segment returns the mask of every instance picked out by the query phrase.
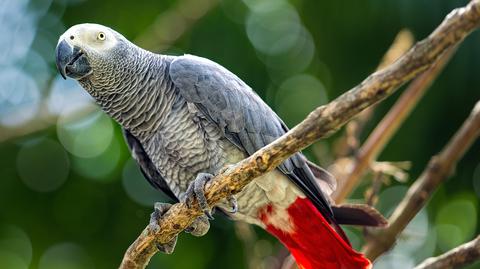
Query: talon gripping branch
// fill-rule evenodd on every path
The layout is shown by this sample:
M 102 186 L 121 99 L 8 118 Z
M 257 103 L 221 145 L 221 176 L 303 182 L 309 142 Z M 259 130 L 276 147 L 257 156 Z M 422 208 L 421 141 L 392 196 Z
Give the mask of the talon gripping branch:
M 164 192 L 175 200 L 183 200 L 190 194 L 196 195 L 208 217 L 210 211 L 204 200 L 203 187 L 212 174 L 216 174 L 226 165 L 238 162 L 287 132 L 288 128 L 270 107 L 265 104 L 243 81 L 223 67 L 207 59 L 189 55 L 173 56 L 154 54 L 138 47 L 110 28 L 94 24 L 82 24 L 71 27 L 60 37 L 56 51 L 56 64 L 62 76 L 76 79 L 101 107 L 108 114 L 122 126 L 128 146 L 146 178 L 154 187 Z M 374 210 L 365 206 L 333 206 L 328 198 L 335 186 L 335 180 L 324 170 L 308 162 L 302 154 L 298 153 L 289 158 L 275 170 L 251 182 L 243 191 L 218 206 L 233 219 L 255 224 L 265 229 L 280 240 L 290 251 L 295 258 L 300 268 L 307 269 L 371 268 L 371 262 L 351 247 L 339 224 L 380 226 L 385 224 L 385 220 Z M 202 217 L 188 230 L 196 235 L 203 235 L 209 227 L 207 218 Z M 167 246 L 158 246 L 165 252 L 173 251 L 175 240 Z M 154 217 L 161 217 L 164 207 L 159 206 Z

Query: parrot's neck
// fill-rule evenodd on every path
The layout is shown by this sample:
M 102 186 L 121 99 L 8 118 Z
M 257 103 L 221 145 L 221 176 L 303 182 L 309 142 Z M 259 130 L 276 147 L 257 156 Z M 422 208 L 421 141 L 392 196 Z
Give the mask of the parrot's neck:
M 96 100 L 103 110 L 122 126 L 136 136 L 149 136 L 152 129 L 156 130 L 162 119 L 175 100 L 173 85 L 168 75 L 168 66 L 171 59 L 167 56 L 159 55 L 139 49 L 136 55 L 140 57 L 129 57 L 116 64 L 103 69 L 104 73 L 96 74 L 84 79 L 78 81 Z

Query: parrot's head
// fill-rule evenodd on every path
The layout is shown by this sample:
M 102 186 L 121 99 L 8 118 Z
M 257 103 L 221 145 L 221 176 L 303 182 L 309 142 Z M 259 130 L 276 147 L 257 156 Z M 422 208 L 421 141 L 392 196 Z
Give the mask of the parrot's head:
M 78 24 L 68 29 L 64 34 L 60 36 L 56 49 L 56 64 L 59 71 L 63 78 L 70 77 L 74 79 L 79 80 L 86 78 L 95 73 L 106 73 L 106 69 L 113 68 L 111 65 L 113 59 L 120 59 L 125 56 L 128 42 L 122 35 L 111 29 L 105 26 L 96 24 Z

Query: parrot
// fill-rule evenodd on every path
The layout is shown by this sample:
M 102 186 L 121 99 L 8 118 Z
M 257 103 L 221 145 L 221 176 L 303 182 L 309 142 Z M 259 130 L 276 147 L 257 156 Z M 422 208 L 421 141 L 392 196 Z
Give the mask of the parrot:
M 175 202 L 182 201 L 191 206 L 195 198 L 203 212 L 185 231 L 197 236 L 203 236 L 209 230 L 213 209 L 222 212 L 235 221 L 241 221 L 261 227 L 278 239 L 289 250 L 299 267 L 303 269 L 364 269 L 372 267 L 372 263 L 362 254 L 353 249 L 340 225 L 384 226 L 387 222 L 379 212 L 366 205 L 335 205 L 330 196 L 336 185 L 336 181 L 328 171 L 312 163 L 300 152 L 294 154 L 272 171 L 251 181 L 241 192 L 231 195 L 212 209 L 207 203 L 204 192 L 205 184 L 224 169 L 239 162 L 286 133 L 289 129 L 276 113 L 242 80 L 224 67 L 208 59 L 188 54 L 177 56 L 154 53 L 141 48 L 116 31 L 106 26 L 90 23 L 73 25 L 60 36 L 55 51 L 56 65 L 62 77 L 76 80 L 93 98 L 100 108 L 122 127 L 125 140 L 133 158 L 146 179 L 155 188 L 163 192 Z M 149 228 L 158 229 L 158 222 L 172 204 L 157 202 L 154 206 Z M 173 253 L 176 241 L 175 237 L 170 243 L 156 245 L 163 253 Z

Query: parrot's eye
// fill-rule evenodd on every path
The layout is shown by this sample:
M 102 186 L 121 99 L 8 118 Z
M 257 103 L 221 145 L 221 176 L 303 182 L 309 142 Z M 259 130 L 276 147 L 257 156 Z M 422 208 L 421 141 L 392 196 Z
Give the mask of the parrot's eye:
M 99 32 L 101 33 L 98 33 L 97 39 L 102 41 L 105 40 L 105 34 L 103 32 Z

